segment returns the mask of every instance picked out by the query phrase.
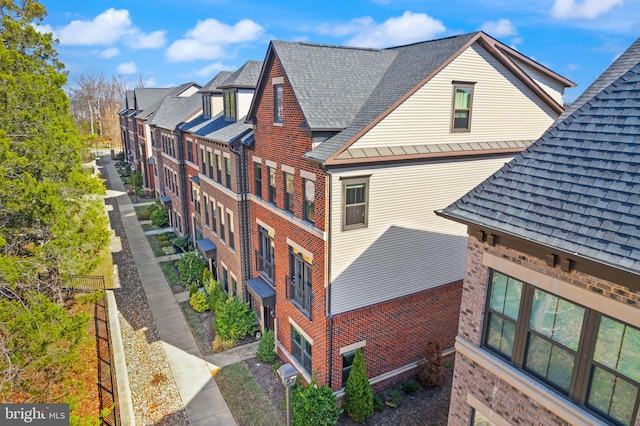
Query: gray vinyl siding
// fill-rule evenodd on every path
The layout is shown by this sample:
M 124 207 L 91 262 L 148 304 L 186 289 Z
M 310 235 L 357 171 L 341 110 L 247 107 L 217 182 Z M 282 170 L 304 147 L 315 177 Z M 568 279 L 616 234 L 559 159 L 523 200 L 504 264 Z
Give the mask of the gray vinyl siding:
M 557 116 L 554 112 L 480 46 L 474 44 L 463 52 L 459 56 L 376 125 L 350 147 L 361 148 L 454 142 L 461 143 L 490 141 L 535 140 L 552 124 Z M 453 96 L 452 81 L 475 82 L 471 120 L 471 132 L 451 132 L 452 100 Z
M 331 313 L 337 314 L 453 282 L 464 278 L 467 238 L 465 226 L 436 216 L 433 211 L 446 207 L 486 178 L 512 157 L 502 157 L 482 160 L 447 161 L 432 163 L 342 170 L 330 174 L 331 186 L 331 274 L 329 284 L 331 288 Z M 369 186 L 368 227 L 342 231 L 342 178 L 363 176 L 370 175 Z

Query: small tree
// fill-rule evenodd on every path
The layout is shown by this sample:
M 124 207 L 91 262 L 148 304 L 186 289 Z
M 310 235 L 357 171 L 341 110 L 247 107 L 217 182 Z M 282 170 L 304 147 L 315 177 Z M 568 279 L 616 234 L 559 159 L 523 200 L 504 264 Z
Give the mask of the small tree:
M 418 380 L 422 386 L 427 388 L 441 386 L 443 379 L 443 363 L 441 346 L 439 342 L 428 342 L 424 352 L 424 358 L 418 362 L 417 368 L 418 372 Z
M 276 352 L 274 351 L 275 343 L 275 338 L 273 330 L 266 330 L 263 334 L 259 342 L 258 347 L 256 353 L 256 358 L 260 361 L 266 363 L 271 363 L 275 361 L 276 357 Z
M 338 406 L 336 397 L 328 386 L 321 386 L 317 385 L 315 377 L 308 386 L 303 386 L 298 378 L 291 392 L 291 400 L 292 422 L 293 426 L 331 426 L 336 425 L 339 417 L 343 410 Z
M 237 297 L 232 297 L 221 303 L 217 303 L 215 320 L 213 322 L 213 326 L 216 331 L 216 335 L 223 339 L 232 340 L 239 340 L 250 334 L 254 333 L 257 327 L 255 317 L 255 313 L 251 310 L 249 305 Z
M 205 290 L 207 294 L 207 300 L 210 310 L 215 313 L 217 312 L 219 306 L 220 306 L 229 298 L 222 288 L 221 284 L 212 278 L 207 281 L 204 282 Z
M 203 275 L 203 272 L 206 267 L 206 263 L 196 251 L 185 253 L 176 263 L 176 267 L 178 268 L 182 282 L 186 284 L 199 283 Z
M 207 301 L 206 295 L 201 291 L 197 291 L 190 296 L 189 302 L 192 308 L 197 312 L 204 312 L 209 310 L 209 305 Z
M 367 418 L 373 414 L 373 391 L 368 379 L 362 349 L 357 349 L 345 388 L 343 406 L 347 414 L 356 422 L 364 422 Z

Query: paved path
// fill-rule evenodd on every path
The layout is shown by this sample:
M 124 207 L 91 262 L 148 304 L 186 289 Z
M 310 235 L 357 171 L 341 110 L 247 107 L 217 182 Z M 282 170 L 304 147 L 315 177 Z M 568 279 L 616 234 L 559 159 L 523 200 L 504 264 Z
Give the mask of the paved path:
M 143 232 L 135 214 L 133 205 L 127 195 L 121 195 L 117 200 L 128 242 L 131 249 L 138 273 L 171 369 L 190 424 L 198 426 L 236 425 L 233 417 L 212 376 L 221 367 L 203 359 L 195 340 Z M 124 188 L 112 162 L 107 160 L 104 167 L 111 178 L 113 189 L 124 192 Z

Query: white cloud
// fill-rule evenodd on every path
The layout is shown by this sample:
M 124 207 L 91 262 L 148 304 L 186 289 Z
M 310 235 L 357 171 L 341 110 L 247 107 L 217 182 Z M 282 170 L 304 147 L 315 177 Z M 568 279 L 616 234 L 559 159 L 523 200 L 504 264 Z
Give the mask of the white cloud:
M 48 26 L 41 27 L 49 32 L 53 32 L 55 38 L 59 39 L 61 45 L 90 46 L 112 46 L 122 40 L 132 48 L 155 48 L 164 46 L 166 42 L 165 31 L 156 31 L 148 34 L 144 33 L 132 23 L 128 9 L 117 10 L 111 7 L 91 20 L 73 20 L 67 25 L 55 28 Z
M 119 49 L 116 47 L 110 47 L 100 52 L 99 56 L 103 58 L 111 58 L 119 55 L 120 53 Z
M 136 29 L 131 32 L 131 36 L 125 39 L 125 43 L 132 49 L 145 49 L 158 48 L 163 47 L 166 43 L 166 31 L 162 30 L 153 32 L 148 34 L 145 34 Z
M 551 13 L 555 18 L 564 19 L 569 19 L 573 18 L 594 20 L 598 16 L 606 13 L 616 6 L 623 4 L 624 0 L 555 0 Z
M 133 74 L 137 72 L 137 65 L 133 62 L 126 62 L 119 65 L 118 64 L 117 70 L 119 74 Z
M 426 14 L 407 11 L 402 16 L 390 18 L 378 25 L 371 17 L 363 17 L 354 19 L 345 24 L 333 26 L 323 26 L 319 31 L 337 36 L 352 36 L 345 44 L 353 46 L 378 48 L 405 44 L 432 39 L 437 35 L 447 30 L 442 22 L 433 18 Z
M 480 29 L 488 34 L 493 37 L 507 37 L 512 36 L 517 34 L 517 31 L 515 27 L 509 19 L 501 19 L 497 21 L 487 22 L 482 25 Z
M 209 65 L 199 69 L 193 71 L 193 76 L 211 78 L 220 71 L 230 69 L 226 66 L 220 62 L 216 62 Z
M 179 62 L 190 61 L 200 59 L 215 59 L 223 57 L 228 45 L 248 42 L 253 41 L 260 37 L 264 30 L 260 25 L 253 21 L 246 19 L 240 21 L 233 25 L 229 25 L 218 21 L 214 19 L 207 19 L 203 21 L 198 21 L 195 27 L 187 32 L 184 38 L 176 41 L 167 49 L 166 54 L 168 60 L 172 62 Z

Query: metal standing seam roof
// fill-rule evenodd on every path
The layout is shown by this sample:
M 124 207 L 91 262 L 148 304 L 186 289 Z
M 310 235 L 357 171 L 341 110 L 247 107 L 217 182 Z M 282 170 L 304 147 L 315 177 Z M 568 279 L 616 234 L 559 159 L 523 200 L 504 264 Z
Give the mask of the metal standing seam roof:
M 620 70 L 610 68 L 594 82 L 593 95 L 570 115 L 550 128 L 542 137 L 492 176 L 454 203 L 438 213 L 449 218 L 486 227 L 638 274 L 640 270 L 640 51 L 637 40 L 622 63 L 618 61 L 611 66 L 629 69 L 607 85 L 606 83 Z
M 210 119 L 205 119 L 201 116 L 191 122 L 183 124 L 180 128 L 182 131 L 207 139 L 214 140 L 225 143 L 229 143 L 242 136 L 252 129 L 252 126 L 244 122 L 244 117 L 234 122 L 225 120 L 223 113 Z

